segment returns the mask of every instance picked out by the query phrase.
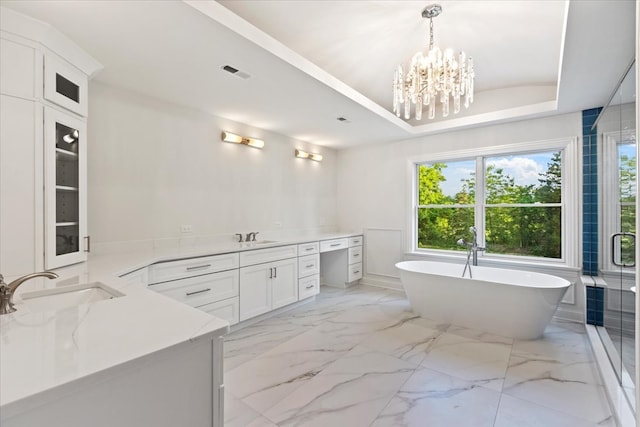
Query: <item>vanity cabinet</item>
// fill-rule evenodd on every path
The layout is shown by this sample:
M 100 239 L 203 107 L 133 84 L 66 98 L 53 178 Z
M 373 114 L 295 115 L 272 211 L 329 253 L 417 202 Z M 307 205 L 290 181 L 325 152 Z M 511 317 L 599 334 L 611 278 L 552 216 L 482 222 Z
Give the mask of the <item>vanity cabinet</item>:
M 296 245 L 289 245 L 280 247 L 241 252 L 240 285 L 240 322 L 298 301 L 298 262 Z
M 149 272 L 149 289 L 228 321 L 232 325 L 239 322 L 239 253 L 234 253 L 217 255 L 163 262 L 152 265 Z
M 319 242 L 311 242 L 298 245 L 298 251 L 301 256 L 298 259 L 298 295 L 300 300 L 319 294 L 320 290 L 320 267 Z
M 321 277 L 321 283 L 329 286 L 346 287 L 362 278 L 363 235 L 346 238 L 321 241 L 320 246 L 322 268 Z

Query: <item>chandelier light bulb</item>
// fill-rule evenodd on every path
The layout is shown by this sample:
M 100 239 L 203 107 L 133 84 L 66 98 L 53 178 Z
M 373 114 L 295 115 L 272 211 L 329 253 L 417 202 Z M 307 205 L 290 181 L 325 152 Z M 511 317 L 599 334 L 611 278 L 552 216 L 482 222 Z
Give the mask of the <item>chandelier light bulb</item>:
M 413 104 L 414 116 L 416 120 L 422 120 L 423 107 L 427 107 L 427 117 L 431 119 L 435 118 L 436 102 L 440 103 L 443 118 L 450 114 L 450 103 L 453 99 L 453 114 L 459 113 L 461 104 L 461 98 L 464 98 L 463 104 L 466 109 L 473 102 L 474 76 L 473 60 L 461 51 L 456 55 L 452 49 L 442 50 L 434 45 L 433 24 L 433 18 L 438 16 L 442 12 L 442 7 L 436 3 L 426 7 L 422 12 L 422 17 L 429 19 L 430 28 L 429 51 L 425 54 L 418 52 L 412 57 L 409 67 L 405 69 L 402 65 L 398 66 L 394 74 L 393 91 L 393 111 L 399 117 L 403 116 L 406 121 L 411 118 L 411 105 Z

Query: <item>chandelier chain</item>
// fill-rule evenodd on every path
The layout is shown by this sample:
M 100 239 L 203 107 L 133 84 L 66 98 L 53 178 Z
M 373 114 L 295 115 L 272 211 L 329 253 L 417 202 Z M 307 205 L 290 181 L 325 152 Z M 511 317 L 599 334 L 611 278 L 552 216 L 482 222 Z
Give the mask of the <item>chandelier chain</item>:
M 429 44 L 429 48 L 430 52 L 433 48 L 434 44 L 434 40 L 433 21 L 433 17 L 429 18 L 430 24 L 430 33 Z

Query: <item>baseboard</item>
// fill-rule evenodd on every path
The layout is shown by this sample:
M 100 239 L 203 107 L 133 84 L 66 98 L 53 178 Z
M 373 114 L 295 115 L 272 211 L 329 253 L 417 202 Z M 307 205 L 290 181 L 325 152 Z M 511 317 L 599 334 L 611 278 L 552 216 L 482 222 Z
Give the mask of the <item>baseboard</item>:
M 366 275 L 360 280 L 360 284 L 382 288 L 404 291 L 404 289 L 399 279 L 390 277 L 370 275 Z

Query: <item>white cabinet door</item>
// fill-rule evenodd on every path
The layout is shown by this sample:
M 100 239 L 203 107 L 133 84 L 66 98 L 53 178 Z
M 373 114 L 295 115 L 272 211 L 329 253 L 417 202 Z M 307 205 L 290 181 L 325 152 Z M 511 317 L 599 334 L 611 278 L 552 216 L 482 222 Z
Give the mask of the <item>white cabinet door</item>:
M 267 312 L 271 310 L 272 295 L 271 294 L 271 277 L 273 273 L 271 264 L 261 264 L 252 266 L 246 267 L 240 269 L 240 322 Z
M 89 249 L 86 220 L 87 204 L 87 178 L 86 161 L 87 151 L 85 122 L 65 113 L 46 107 L 44 124 L 45 216 L 45 267 L 49 269 L 80 262 L 86 260 Z
M 37 107 L 34 102 L 0 94 L 0 266 L 0 270 L 6 277 L 26 274 L 42 268 L 42 256 L 41 229 L 36 227 L 38 223 L 42 224 L 41 213 L 41 194 L 36 188 L 42 188 L 41 174 L 42 164 L 37 161 L 36 147 L 42 147 L 35 128 Z
M 272 294 L 272 310 L 298 301 L 298 285 L 297 262 L 297 258 L 293 258 L 271 263 L 270 265 L 273 269 L 273 276 L 271 280 Z

